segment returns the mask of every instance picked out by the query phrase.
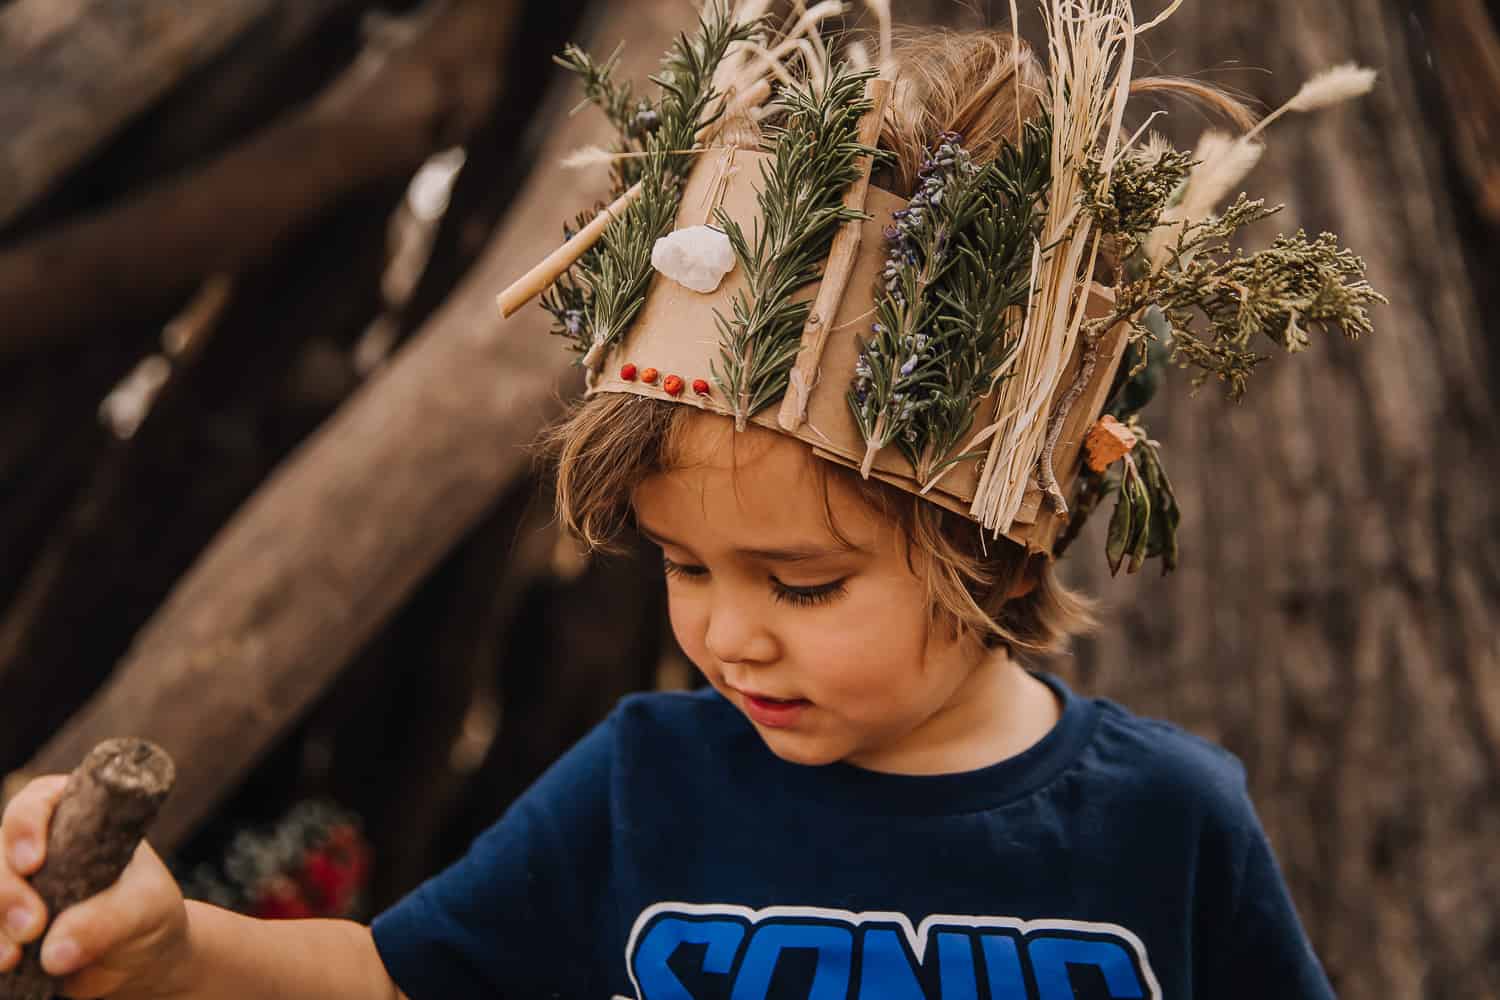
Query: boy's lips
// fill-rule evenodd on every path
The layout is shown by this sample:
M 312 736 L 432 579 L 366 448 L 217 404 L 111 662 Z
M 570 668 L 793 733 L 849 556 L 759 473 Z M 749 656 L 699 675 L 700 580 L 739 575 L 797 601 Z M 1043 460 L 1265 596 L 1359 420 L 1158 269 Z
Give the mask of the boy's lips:
M 745 713 L 756 723 L 772 728 L 785 728 L 794 724 L 802 713 L 812 703 L 805 699 L 780 699 L 743 690 L 735 689 L 743 697 Z

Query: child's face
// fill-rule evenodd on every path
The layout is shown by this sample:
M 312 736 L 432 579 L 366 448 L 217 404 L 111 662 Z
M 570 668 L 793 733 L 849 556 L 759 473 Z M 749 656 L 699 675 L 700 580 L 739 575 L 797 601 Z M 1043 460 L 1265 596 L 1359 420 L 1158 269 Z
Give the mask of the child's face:
M 795 763 L 823 764 L 841 760 L 880 771 L 925 770 L 938 766 L 932 748 L 956 737 L 952 707 L 961 703 L 984 653 L 977 643 L 946 637 L 947 629 L 930 626 L 925 585 L 909 568 L 901 531 L 866 505 L 845 483 L 830 478 L 827 497 L 834 521 L 852 547 L 841 544 L 829 525 L 809 449 L 794 440 L 757 428 L 737 435 L 727 420 L 705 417 L 693 421 L 676 468 L 647 479 L 633 500 L 640 529 L 664 550 L 672 626 L 680 645 L 713 686 L 750 719 L 774 753 Z

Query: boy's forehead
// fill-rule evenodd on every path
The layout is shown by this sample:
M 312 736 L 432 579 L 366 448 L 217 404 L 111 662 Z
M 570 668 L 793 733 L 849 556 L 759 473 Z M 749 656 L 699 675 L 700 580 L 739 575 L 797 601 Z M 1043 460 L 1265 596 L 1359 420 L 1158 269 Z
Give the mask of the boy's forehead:
M 716 534 L 734 536 L 737 547 L 799 543 L 839 544 L 845 540 L 863 546 L 863 536 L 873 531 L 873 512 L 824 469 L 809 447 L 802 442 L 753 425 L 740 433 L 727 418 L 707 417 L 686 421 L 673 443 L 667 471 L 648 478 L 635 493 L 636 508 L 645 526 L 669 537 L 685 529 L 684 518 L 701 518 L 712 525 Z M 838 526 L 837 535 L 829 523 L 830 515 Z

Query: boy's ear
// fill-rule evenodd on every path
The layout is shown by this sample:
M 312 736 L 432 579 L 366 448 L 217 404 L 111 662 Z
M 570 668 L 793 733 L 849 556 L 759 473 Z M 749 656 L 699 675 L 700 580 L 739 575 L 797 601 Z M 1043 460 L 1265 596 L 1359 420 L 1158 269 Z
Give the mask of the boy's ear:
M 1045 561 L 1048 556 L 1038 553 L 1028 558 L 1024 567 L 1005 596 L 1007 602 L 1025 597 L 1031 593 L 1039 584 Z

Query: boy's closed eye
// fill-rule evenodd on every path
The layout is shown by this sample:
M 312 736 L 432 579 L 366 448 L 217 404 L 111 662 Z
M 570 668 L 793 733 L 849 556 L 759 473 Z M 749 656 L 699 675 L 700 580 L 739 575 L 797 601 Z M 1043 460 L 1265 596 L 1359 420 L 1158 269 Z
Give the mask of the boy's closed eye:
M 787 584 L 772 574 L 768 579 L 774 599 L 796 606 L 808 606 L 826 603 L 836 599 L 846 592 L 847 577 L 841 577 L 827 582 L 814 584 Z M 663 554 L 663 567 L 667 576 L 690 582 L 698 582 L 707 579 L 709 572 L 706 566 L 677 562 Z

